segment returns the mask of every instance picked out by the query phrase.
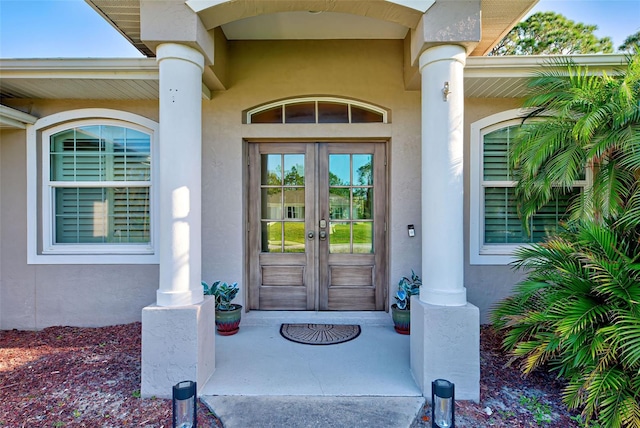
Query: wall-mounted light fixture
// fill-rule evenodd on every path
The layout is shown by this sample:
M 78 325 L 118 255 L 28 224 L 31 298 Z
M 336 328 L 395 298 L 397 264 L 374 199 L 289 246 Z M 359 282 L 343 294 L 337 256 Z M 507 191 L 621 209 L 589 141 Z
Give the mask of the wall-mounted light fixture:
M 451 93 L 448 80 L 447 82 L 446 80 L 444 83 L 444 86 L 442 90 L 443 96 L 443 100 L 447 102 L 448 96 Z

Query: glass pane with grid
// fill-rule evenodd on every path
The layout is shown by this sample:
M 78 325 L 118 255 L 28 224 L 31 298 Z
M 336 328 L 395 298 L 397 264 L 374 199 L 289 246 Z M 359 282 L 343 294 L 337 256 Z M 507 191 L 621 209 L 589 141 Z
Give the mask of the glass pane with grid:
M 52 135 L 49 143 L 50 177 L 49 184 L 52 192 L 54 244 L 70 243 L 77 244 L 102 243 L 120 244 L 147 243 L 151 241 L 150 232 L 151 138 L 149 134 L 129 128 L 110 125 L 92 125 L 68 129 Z M 77 183 L 83 186 L 73 186 Z
M 288 253 L 293 252 L 305 252 L 305 172 L 304 168 L 305 156 L 301 154 L 281 154 L 261 154 L 261 220 L 262 252 Z
M 330 253 L 373 253 L 374 249 L 373 242 L 373 154 L 329 154 L 329 214 L 330 218 L 329 243 Z
M 55 229 L 54 244 L 62 244 L 113 243 L 118 244 L 143 243 L 150 242 L 150 224 L 149 187 L 114 188 L 56 187 L 54 191 L 54 215 Z

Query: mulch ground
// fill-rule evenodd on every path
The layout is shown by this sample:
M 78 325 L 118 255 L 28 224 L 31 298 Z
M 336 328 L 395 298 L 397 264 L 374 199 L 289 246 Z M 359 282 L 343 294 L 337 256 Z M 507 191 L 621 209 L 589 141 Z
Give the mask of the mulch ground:
M 172 427 L 171 400 L 154 398 L 140 399 L 140 382 L 141 326 L 139 322 L 125 325 L 96 328 L 53 327 L 38 331 L 0 331 L 0 427 Z M 515 368 L 506 368 L 507 358 L 500 347 L 500 337 L 488 327 L 481 329 L 481 402 L 477 404 L 469 402 L 456 402 L 456 427 L 461 428 L 504 427 L 515 428 L 544 426 L 568 428 L 580 426 L 560 401 L 562 384 L 546 372 L 536 372 L 524 379 Z M 222 427 L 220 421 L 202 403 L 198 403 L 198 427 Z M 430 427 L 430 408 L 426 405 L 414 424 L 414 428 Z
M 39 331 L 0 331 L 0 427 L 141 427 L 156 428 L 172 426 L 172 411 L 171 400 L 153 398 L 147 399 L 140 398 L 141 323 L 97 328 L 52 327 Z M 198 427 L 223 427 L 204 405 L 198 404 Z
M 501 348 L 501 336 L 488 326 L 482 326 L 480 336 L 481 347 L 480 354 L 481 375 L 480 388 L 480 403 L 466 402 L 456 402 L 456 428 L 508 427 L 513 428 L 538 427 L 559 428 L 581 427 L 576 420 L 576 413 L 569 412 L 561 400 L 563 383 L 556 378 L 554 374 L 539 370 L 525 377 L 517 370 L 516 363 L 512 366 L 507 366 L 509 358 Z M 431 410 L 429 406 L 425 406 L 412 428 L 431 428 Z

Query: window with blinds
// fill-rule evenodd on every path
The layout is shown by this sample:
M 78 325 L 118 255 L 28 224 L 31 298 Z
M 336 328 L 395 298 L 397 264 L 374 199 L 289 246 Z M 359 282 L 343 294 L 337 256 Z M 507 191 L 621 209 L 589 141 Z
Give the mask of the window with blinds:
M 66 129 L 50 136 L 48 153 L 49 167 L 47 185 L 51 195 L 52 231 L 52 244 L 148 244 L 151 240 L 151 214 L 150 203 L 151 173 L 151 135 L 139 130 L 113 125 L 89 125 Z
M 516 207 L 514 187 L 516 183 L 510 168 L 510 146 L 521 125 L 502 128 L 483 135 L 482 146 L 482 173 L 481 182 L 483 203 L 484 237 L 483 241 L 485 245 L 502 244 L 518 244 L 540 242 L 548 235 L 557 232 L 559 223 L 568 217 L 567 210 L 572 199 L 581 192 L 582 186 L 577 185 L 570 193 L 562 195 L 545 206 L 538 213 L 531 217 L 529 225 L 530 234 L 527 234 L 518 215 Z

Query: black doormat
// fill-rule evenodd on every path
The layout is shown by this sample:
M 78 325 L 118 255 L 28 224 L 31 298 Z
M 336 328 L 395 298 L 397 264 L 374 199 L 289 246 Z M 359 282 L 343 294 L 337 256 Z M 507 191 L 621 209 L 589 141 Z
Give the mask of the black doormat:
M 282 324 L 280 330 L 281 335 L 288 340 L 299 343 L 313 345 L 328 345 L 341 343 L 349 341 L 359 336 L 361 330 L 359 325 L 322 324 Z

